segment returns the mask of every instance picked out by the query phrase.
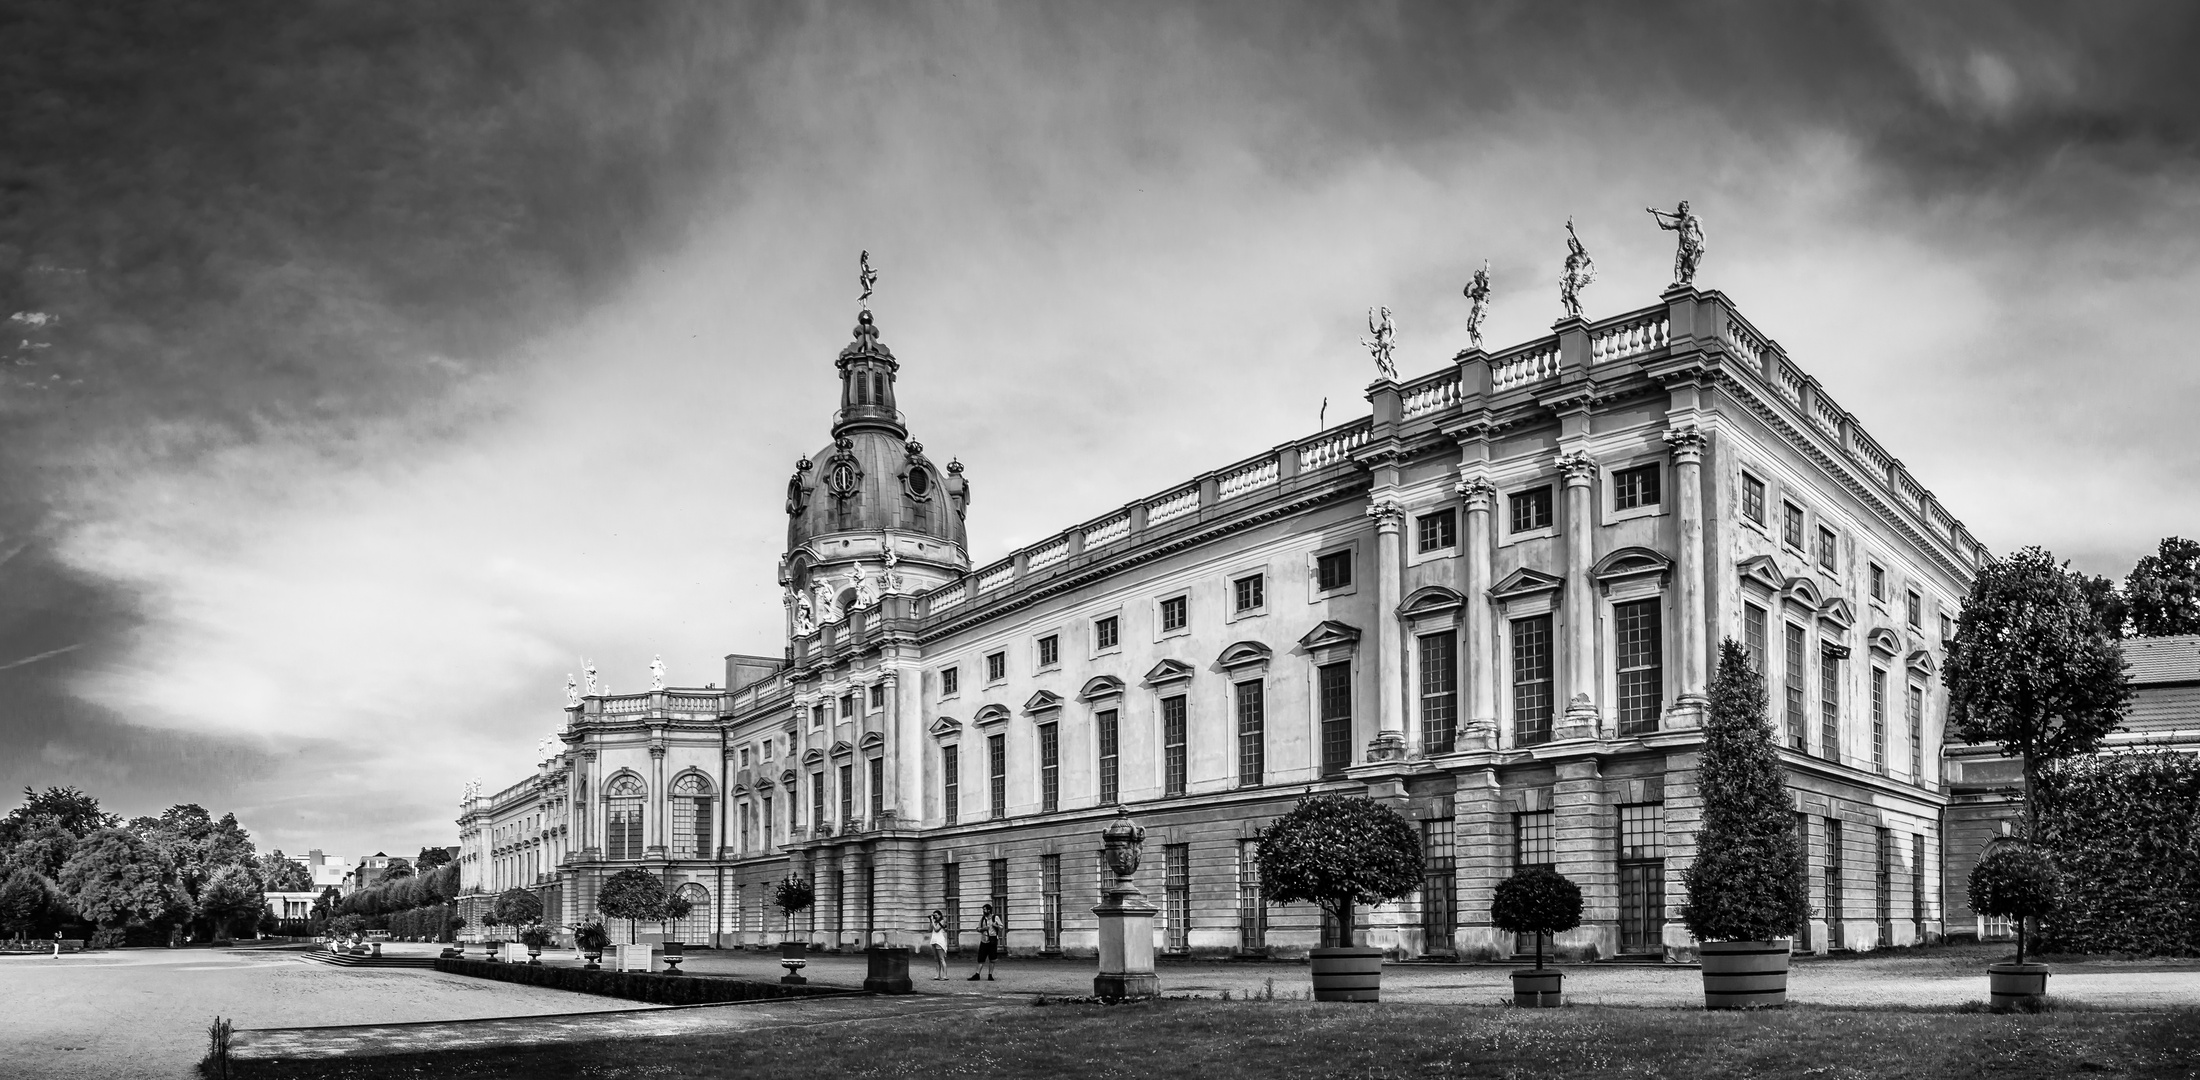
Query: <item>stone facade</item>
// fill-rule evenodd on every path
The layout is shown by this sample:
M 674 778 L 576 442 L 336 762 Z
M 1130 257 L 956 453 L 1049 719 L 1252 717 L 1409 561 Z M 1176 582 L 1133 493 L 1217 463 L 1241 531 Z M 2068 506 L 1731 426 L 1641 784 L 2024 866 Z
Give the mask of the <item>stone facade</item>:
M 892 404 L 898 368 L 867 313 L 840 359 L 842 402 L 831 447 L 799 463 L 788 488 L 789 547 L 780 564 L 790 635 L 782 658 L 728 657 L 727 687 L 585 697 L 564 718 L 561 749 L 529 780 L 465 806 L 468 887 L 556 884 L 563 923 L 586 916 L 598 881 L 621 868 L 647 867 L 707 903 L 674 933 L 698 944 L 766 944 L 790 932 L 825 948 L 918 943 L 934 907 L 966 932 L 985 901 L 1006 906 L 1010 951 L 1090 953 L 1104 876 L 1100 834 L 1123 803 L 1149 831 L 1136 885 L 1160 911 L 1154 941 L 1160 952 L 1298 954 L 1325 939 L 1316 908 L 1260 906 L 1251 862 L 1261 827 L 1309 790 L 1368 792 L 1418 821 L 1431 854 L 1427 887 L 1363 920 L 1364 942 L 1404 955 L 1505 955 L 1515 944 L 1487 923 L 1493 886 L 1523 861 L 1550 862 L 1584 887 L 1588 921 L 1556 944 L 1574 955 L 1689 955 L 1694 944 L 1675 918 L 1700 812 L 1694 784 L 1709 665 L 1721 638 L 1748 638 L 1765 666 L 1821 912 L 1803 945 L 1866 948 L 1939 934 L 1940 619 L 1964 593 L 1983 550 L 1939 503 L 1719 293 L 1679 287 L 1652 306 L 1602 321 L 1562 320 L 1549 336 L 1493 354 L 1470 348 L 1437 373 L 1369 387 L 1370 414 L 1105 513 L 984 567 L 970 565 L 963 536 L 972 494 L 960 464 L 933 465 Z M 772 883 L 791 871 L 813 879 L 819 902 L 789 929 L 768 905 Z

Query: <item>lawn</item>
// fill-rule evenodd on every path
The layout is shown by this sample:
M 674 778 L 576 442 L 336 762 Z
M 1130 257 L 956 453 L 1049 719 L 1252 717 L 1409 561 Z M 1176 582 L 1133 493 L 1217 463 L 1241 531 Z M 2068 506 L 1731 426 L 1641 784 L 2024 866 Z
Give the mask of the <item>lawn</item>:
M 2200 1080 L 2200 1011 L 2116 1012 L 2064 1009 L 2036 1015 L 1800 1008 L 1749 1014 L 1604 1007 L 1540 1011 L 1479 1007 L 1328 1005 L 1297 1001 L 1165 1001 L 1130 1006 L 1012 1005 L 965 1014 L 951 1025 L 915 1018 L 728 1035 L 447 1051 L 344 1060 L 235 1063 L 236 1078 L 533 1077 L 668 1077 L 812 1080 L 817 1077 L 936 1076 L 1235 1080 L 1332 1077 L 1521 1077 L 1703 1080 L 1748 1077 L 2011 1079 L 2089 1076 Z

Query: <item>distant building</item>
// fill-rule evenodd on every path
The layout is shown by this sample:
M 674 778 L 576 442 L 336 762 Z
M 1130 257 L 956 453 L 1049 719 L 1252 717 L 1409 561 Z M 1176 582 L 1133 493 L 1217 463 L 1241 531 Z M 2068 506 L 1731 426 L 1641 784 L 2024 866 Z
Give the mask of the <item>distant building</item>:
M 1487 921 L 1493 887 L 1521 865 L 1553 865 L 1583 887 L 1587 922 L 1558 943 L 1578 955 L 1686 958 L 1694 944 L 1677 916 L 1701 814 L 1697 775 L 1710 671 L 1721 639 L 1742 640 L 1765 676 L 1816 912 L 1798 947 L 1866 949 L 1940 934 L 1942 639 L 1985 551 L 1925 487 L 1721 293 L 1678 287 L 1651 306 L 1601 320 L 1562 319 L 1547 336 L 1368 389 L 1371 414 L 1179 482 L 979 567 L 968 558 L 964 465 L 933 460 L 895 404 L 899 364 L 866 311 L 836 362 L 842 393 L 828 442 L 788 480 L 782 657 L 728 656 L 727 687 L 586 696 L 560 719 L 561 743 L 516 784 L 466 800 L 459 819 L 468 920 L 501 888 L 541 890 L 558 925 L 589 919 L 602 880 L 626 868 L 660 873 L 695 907 L 670 933 L 691 944 L 767 944 L 786 933 L 771 888 L 790 871 L 812 879 L 818 899 L 792 932 L 827 949 L 921 942 L 931 908 L 966 930 L 987 901 L 1005 911 L 1011 951 L 1091 952 L 1103 827 L 1124 806 L 1150 829 L 1138 885 L 1162 909 L 1154 946 L 1165 954 L 1299 954 L 1334 934 L 1310 904 L 1271 909 L 1259 900 L 1260 830 L 1309 790 L 1367 794 L 1407 814 L 1425 844 L 1427 882 L 1414 895 L 1366 914 L 1364 942 L 1407 956 L 1508 956 L 1518 944 Z M 1059 462 L 1065 475 L 1107 462 Z
M 332 887 L 342 889 L 346 887 L 352 864 L 348 859 L 326 856 L 322 849 L 314 849 L 308 852 L 307 867 L 316 890 Z
M 279 919 L 290 920 L 307 920 L 313 918 L 313 907 L 321 894 L 317 891 L 271 891 L 263 894 L 270 914 Z
M 412 861 L 405 857 L 391 856 L 379 851 L 372 855 L 362 856 L 347 877 L 349 884 L 342 889 L 347 895 L 354 890 L 368 887 L 388 876 L 391 870 L 400 867 L 410 870 Z
M 2013 936 L 2014 928 L 2006 921 L 1981 917 L 1968 906 L 1968 874 L 1990 845 L 2019 831 L 2024 818 L 2022 761 L 2003 756 L 1996 746 L 1949 745 L 1945 750 L 1950 803 L 1944 824 L 1948 839 L 1944 889 L 1949 899 L 1950 935 L 1974 935 L 1984 938 Z M 2126 639 L 2121 646 L 2134 692 L 2121 729 L 2107 738 L 2104 751 L 2158 748 L 2200 753 L 2200 634 Z

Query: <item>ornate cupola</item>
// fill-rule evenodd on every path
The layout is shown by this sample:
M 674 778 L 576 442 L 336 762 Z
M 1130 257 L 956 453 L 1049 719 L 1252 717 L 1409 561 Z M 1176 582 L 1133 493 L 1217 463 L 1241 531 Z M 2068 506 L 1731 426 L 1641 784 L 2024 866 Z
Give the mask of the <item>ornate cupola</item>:
M 888 595 L 920 592 L 965 574 L 969 569 L 964 518 L 970 494 L 959 461 L 942 468 L 928 459 L 922 444 L 910 439 L 906 422 L 895 401 L 898 363 L 865 303 L 850 341 L 837 356 L 841 392 L 828 446 L 798 462 L 787 487 L 788 540 L 779 578 L 787 590 L 790 632 L 798 636 Z M 864 302 L 875 279 L 866 254 L 863 264 Z

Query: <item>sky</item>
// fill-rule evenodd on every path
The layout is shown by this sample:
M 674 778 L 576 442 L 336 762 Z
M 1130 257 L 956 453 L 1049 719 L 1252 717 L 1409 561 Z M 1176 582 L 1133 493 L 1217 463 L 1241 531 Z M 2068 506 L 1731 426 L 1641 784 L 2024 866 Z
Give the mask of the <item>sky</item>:
M 873 253 L 881 336 L 901 360 L 900 402 L 930 457 L 967 464 L 973 558 L 981 561 L 1318 427 L 1366 413 L 1365 309 L 1392 307 L 1403 373 L 1436 371 L 1465 343 L 1464 281 L 1487 258 L 1497 289 L 1485 336 L 1496 347 L 1548 332 L 1569 215 L 1601 270 L 1584 301 L 1592 319 L 1650 305 L 1669 279 L 1673 241 L 1642 210 L 1689 199 L 1708 235 L 1700 285 L 1722 290 L 1994 551 L 2034 544 L 2118 579 L 2163 536 L 2200 534 L 2200 350 L 2186 312 L 2200 269 L 2200 8 L 2109 3 L 861 4 L 199 0 L 155 7 L 90 0 L 0 5 L 0 322 L 0 790 L 74 783 L 128 815 L 187 801 L 236 812 L 262 846 L 353 855 L 452 843 L 461 785 L 518 781 L 561 714 L 565 676 L 593 659 L 613 691 L 644 689 L 654 655 L 681 686 L 722 680 L 725 652 L 779 653 L 783 484 L 797 458 L 827 443 L 838 353 L 854 324 L 857 252 Z

